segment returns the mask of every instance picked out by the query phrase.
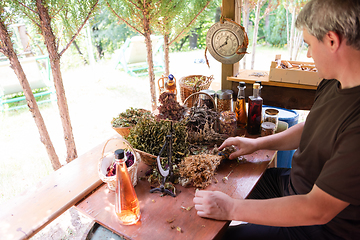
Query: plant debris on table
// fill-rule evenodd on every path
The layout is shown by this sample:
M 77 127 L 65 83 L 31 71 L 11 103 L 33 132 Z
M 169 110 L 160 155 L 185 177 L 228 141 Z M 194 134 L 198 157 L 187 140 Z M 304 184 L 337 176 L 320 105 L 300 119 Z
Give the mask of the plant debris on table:
M 140 120 L 142 116 L 146 115 L 150 115 L 152 113 L 149 111 L 144 109 L 140 109 L 134 108 L 131 107 L 124 112 L 120 113 L 118 116 L 113 118 L 111 122 L 113 128 L 114 127 L 131 127 L 137 124 L 138 121 Z
M 208 154 L 203 154 L 199 155 L 194 155 L 186 157 L 182 160 L 179 166 L 179 170 L 181 178 L 180 182 L 184 186 L 191 184 L 195 187 L 204 188 L 208 186 L 211 182 L 217 168 L 223 158 L 223 156 Z

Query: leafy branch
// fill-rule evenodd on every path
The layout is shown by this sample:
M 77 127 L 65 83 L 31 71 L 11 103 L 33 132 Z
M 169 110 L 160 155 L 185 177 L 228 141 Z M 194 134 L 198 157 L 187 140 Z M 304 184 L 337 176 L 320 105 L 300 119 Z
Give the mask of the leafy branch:
M 92 14 L 96 7 L 99 1 L 100 0 L 97 0 L 94 5 L 90 8 L 90 11 L 89 11 L 87 16 L 83 22 L 80 26 L 77 31 L 72 37 L 71 39 L 66 46 L 59 54 L 59 56 L 63 56 L 62 55 L 69 47 L 73 42 L 75 39 L 79 34 L 82 29 L 90 17 L 91 13 Z

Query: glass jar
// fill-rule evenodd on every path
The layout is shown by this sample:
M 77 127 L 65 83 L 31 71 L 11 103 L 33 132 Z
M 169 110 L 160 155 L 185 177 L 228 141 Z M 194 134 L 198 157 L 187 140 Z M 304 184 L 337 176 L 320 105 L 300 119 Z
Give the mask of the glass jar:
M 217 111 L 220 112 L 227 111 L 231 111 L 232 109 L 232 94 L 228 91 L 230 90 L 218 90 L 216 93 L 216 99 Z
M 213 110 L 215 109 L 214 102 L 215 104 L 215 91 L 213 90 L 207 89 L 205 90 L 201 90 L 199 96 L 198 107 L 206 107 Z M 205 94 L 200 94 L 202 93 L 207 93 Z M 207 94 L 209 95 L 206 95 Z
M 220 133 L 228 135 L 229 137 L 233 137 L 236 136 L 237 123 L 236 118 L 236 114 L 233 112 L 229 110 L 228 111 L 224 111 L 220 113 L 219 121 L 220 125 Z
M 261 136 L 266 136 L 274 134 L 276 129 L 275 124 L 272 122 L 263 122 L 261 125 Z
M 279 111 L 276 109 L 272 109 L 270 108 L 265 110 L 264 118 L 263 122 L 271 122 L 275 124 L 275 130 L 277 129 L 278 125 L 278 121 Z

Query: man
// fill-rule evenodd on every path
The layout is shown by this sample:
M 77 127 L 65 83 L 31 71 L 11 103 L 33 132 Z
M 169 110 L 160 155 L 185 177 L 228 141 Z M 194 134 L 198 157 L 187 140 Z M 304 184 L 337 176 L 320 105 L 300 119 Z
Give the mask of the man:
M 239 149 L 229 157 L 232 158 L 251 153 L 259 149 L 287 150 L 297 149 L 292 160 L 292 169 L 268 169 L 248 198 L 263 198 L 261 199 L 234 199 L 221 192 L 214 191 L 197 191 L 194 201 L 198 216 L 222 220 L 237 220 L 249 222 L 235 227 L 229 227 L 223 239 L 360 239 L 360 16 L 360 0 L 310 0 L 299 14 L 296 23 L 297 28 L 303 30 L 304 41 L 308 44 L 308 57 L 312 57 L 318 70 L 319 76 L 324 79 L 318 86 L 314 103 L 305 123 L 300 123 L 283 132 L 273 135 L 254 139 L 237 137 L 226 139 L 219 149 L 233 145 Z

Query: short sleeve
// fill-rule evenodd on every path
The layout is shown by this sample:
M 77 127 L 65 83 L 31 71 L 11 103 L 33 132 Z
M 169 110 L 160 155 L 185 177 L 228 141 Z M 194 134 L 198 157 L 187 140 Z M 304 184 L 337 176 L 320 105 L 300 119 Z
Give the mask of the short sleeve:
M 339 199 L 354 205 L 360 205 L 360 127 L 355 128 L 348 128 L 346 132 L 341 133 L 337 139 L 333 149 L 331 158 L 325 164 L 315 184 L 324 191 L 333 196 Z

